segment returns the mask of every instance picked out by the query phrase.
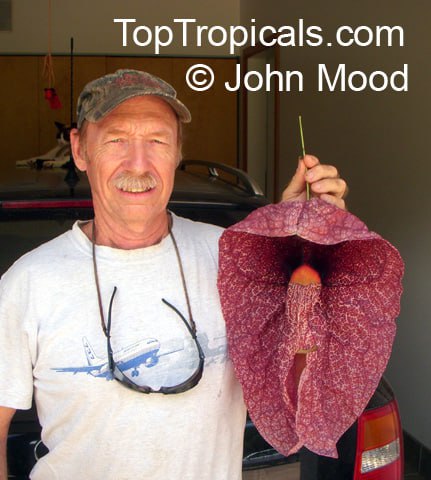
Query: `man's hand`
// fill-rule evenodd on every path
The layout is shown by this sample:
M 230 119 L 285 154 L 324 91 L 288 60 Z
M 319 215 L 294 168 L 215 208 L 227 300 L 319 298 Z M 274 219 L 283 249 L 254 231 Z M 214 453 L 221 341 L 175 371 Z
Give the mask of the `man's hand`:
M 333 204 L 343 209 L 346 208 L 344 200 L 348 192 L 348 188 L 346 182 L 340 178 L 337 170 L 334 166 L 328 165 L 322 165 L 317 157 L 310 155 L 306 155 L 299 160 L 298 167 L 290 182 L 282 194 L 282 201 L 306 200 L 306 183 L 309 183 L 311 195 Z

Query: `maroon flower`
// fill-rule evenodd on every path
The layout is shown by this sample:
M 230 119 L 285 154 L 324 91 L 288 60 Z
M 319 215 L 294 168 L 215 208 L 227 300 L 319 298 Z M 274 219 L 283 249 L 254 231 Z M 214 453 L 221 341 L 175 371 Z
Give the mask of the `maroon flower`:
M 403 263 L 397 250 L 377 234 L 372 232 L 354 215 L 318 199 L 305 202 L 286 202 L 258 209 L 241 222 L 226 230 L 220 241 L 219 292 L 227 328 L 229 351 L 238 378 L 241 383 L 250 416 L 263 437 L 281 453 L 288 455 L 305 446 L 318 454 L 337 457 L 336 442 L 361 414 L 375 390 L 389 359 L 396 328 L 394 320 L 399 312 Z

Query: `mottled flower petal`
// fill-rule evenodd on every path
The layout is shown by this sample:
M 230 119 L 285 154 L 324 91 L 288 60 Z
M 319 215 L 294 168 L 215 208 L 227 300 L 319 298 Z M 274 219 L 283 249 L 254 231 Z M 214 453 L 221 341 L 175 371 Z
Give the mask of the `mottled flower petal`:
M 377 234 L 371 231 L 355 216 L 319 199 L 313 199 L 307 202 L 287 202 L 258 209 L 241 222 L 226 230 L 220 241 L 219 291 L 227 327 L 229 351 L 238 378 L 243 386 L 244 396 L 250 415 L 263 437 L 281 453 L 288 455 L 305 446 L 318 454 L 337 457 L 336 442 L 363 411 L 376 388 L 389 358 L 395 333 L 395 319 L 399 312 L 403 263 L 396 249 Z M 304 263 L 310 264 L 320 275 L 322 284 L 300 285 L 289 281 L 292 271 Z M 297 352 L 302 349 L 311 350 L 306 355 L 306 365 L 297 385 Z

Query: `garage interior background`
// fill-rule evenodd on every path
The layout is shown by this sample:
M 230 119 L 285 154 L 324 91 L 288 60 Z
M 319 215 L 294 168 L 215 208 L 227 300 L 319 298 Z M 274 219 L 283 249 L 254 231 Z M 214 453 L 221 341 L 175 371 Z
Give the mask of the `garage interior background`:
M 300 113 L 304 120 L 307 150 L 319 156 L 323 163 L 335 163 L 350 186 L 348 208 L 399 249 L 406 263 L 402 309 L 398 322 L 398 333 L 387 375 L 397 394 L 405 431 L 431 450 L 430 376 L 431 302 L 430 288 L 431 256 L 431 206 L 430 191 L 431 161 L 429 153 L 431 62 L 431 42 L 429 24 L 431 4 L 428 0 L 390 0 L 351 2 L 340 0 L 308 0 L 301 2 L 290 0 L 222 0 L 177 2 L 173 0 L 145 1 L 132 0 L 52 1 L 52 52 L 63 56 L 54 58 L 58 91 L 64 105 L 63 112 L 49 111 L 43 96 L 42 60 L 47 48 L 48 31 L 47 0 L 12 0 L 12 31 L 0 32 L 0 140 L 2 147 L 0 175 L 6 175 L 17 160 L 43 153 L 53 146 L 55 134 L 54 120 L 69 122 L 69 44 L 71 36 L 75 39 L 76 71 L 75 87 L 77 93 L 86 81 L 121 66 L 145 68 L 171 81 L 179 91 L 179 95 L 192 110 L 194 121 L 187 134 L 186 157 L 208 159 L 233 164 L 240 163 L 241 118 L 236 93 L 230 94 L 220 87 L 198 94 L 191 92 L 184 83 L 184 72 L 189 64 L 200 62 L 213 65 L 221 85 L 232 76 L 240 50 L 232 57 L 226 48 L 208 45 L 183 47 L 177 43 L 165 48 L 162 56 L 154 56 L 151 47 L 121 46 L 121 27 L 113 22 L 113 18 L 136 18 L 139 25 L 172 25 L 173 18 L 196 18 L 200 25 L 250 25 L 250 19 L 256 19 L 256 26 L 296 25 L 300 17 L 308 25 L 319 25 L 324 31 L 333 32 L 340 25 L 401 25 L 404 31 L 406 45 L 389 47 L 285 47 L 279 49 L 279 70 L 301 70 L 306 80 L 303 91 L 281 92 L 278 98 L 279 134 L 276 147 L 279 153 L 277 181 L 280 189 L 293 173 L 299 152 L 297 118 Z M 315 79 L 318 63 L 324 63 L 331 69 L 344 62 L 349 70 L 394 72 L 409 64 L 409 92 L 318 92 Z M 262 129 L 266 128 L 266 119 L 262 118 Z

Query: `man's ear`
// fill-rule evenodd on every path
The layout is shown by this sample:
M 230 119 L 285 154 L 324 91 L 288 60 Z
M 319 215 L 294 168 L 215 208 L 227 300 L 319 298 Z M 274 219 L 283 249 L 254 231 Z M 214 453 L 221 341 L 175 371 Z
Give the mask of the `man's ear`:
M 74 161 L 77 168 L 81 171 L 87 171 L 87 164 L 85 152 L 83 143 L 80 138 L 80 134 L 77 128 L 71 129 L 70 136 L 71 148 Z

